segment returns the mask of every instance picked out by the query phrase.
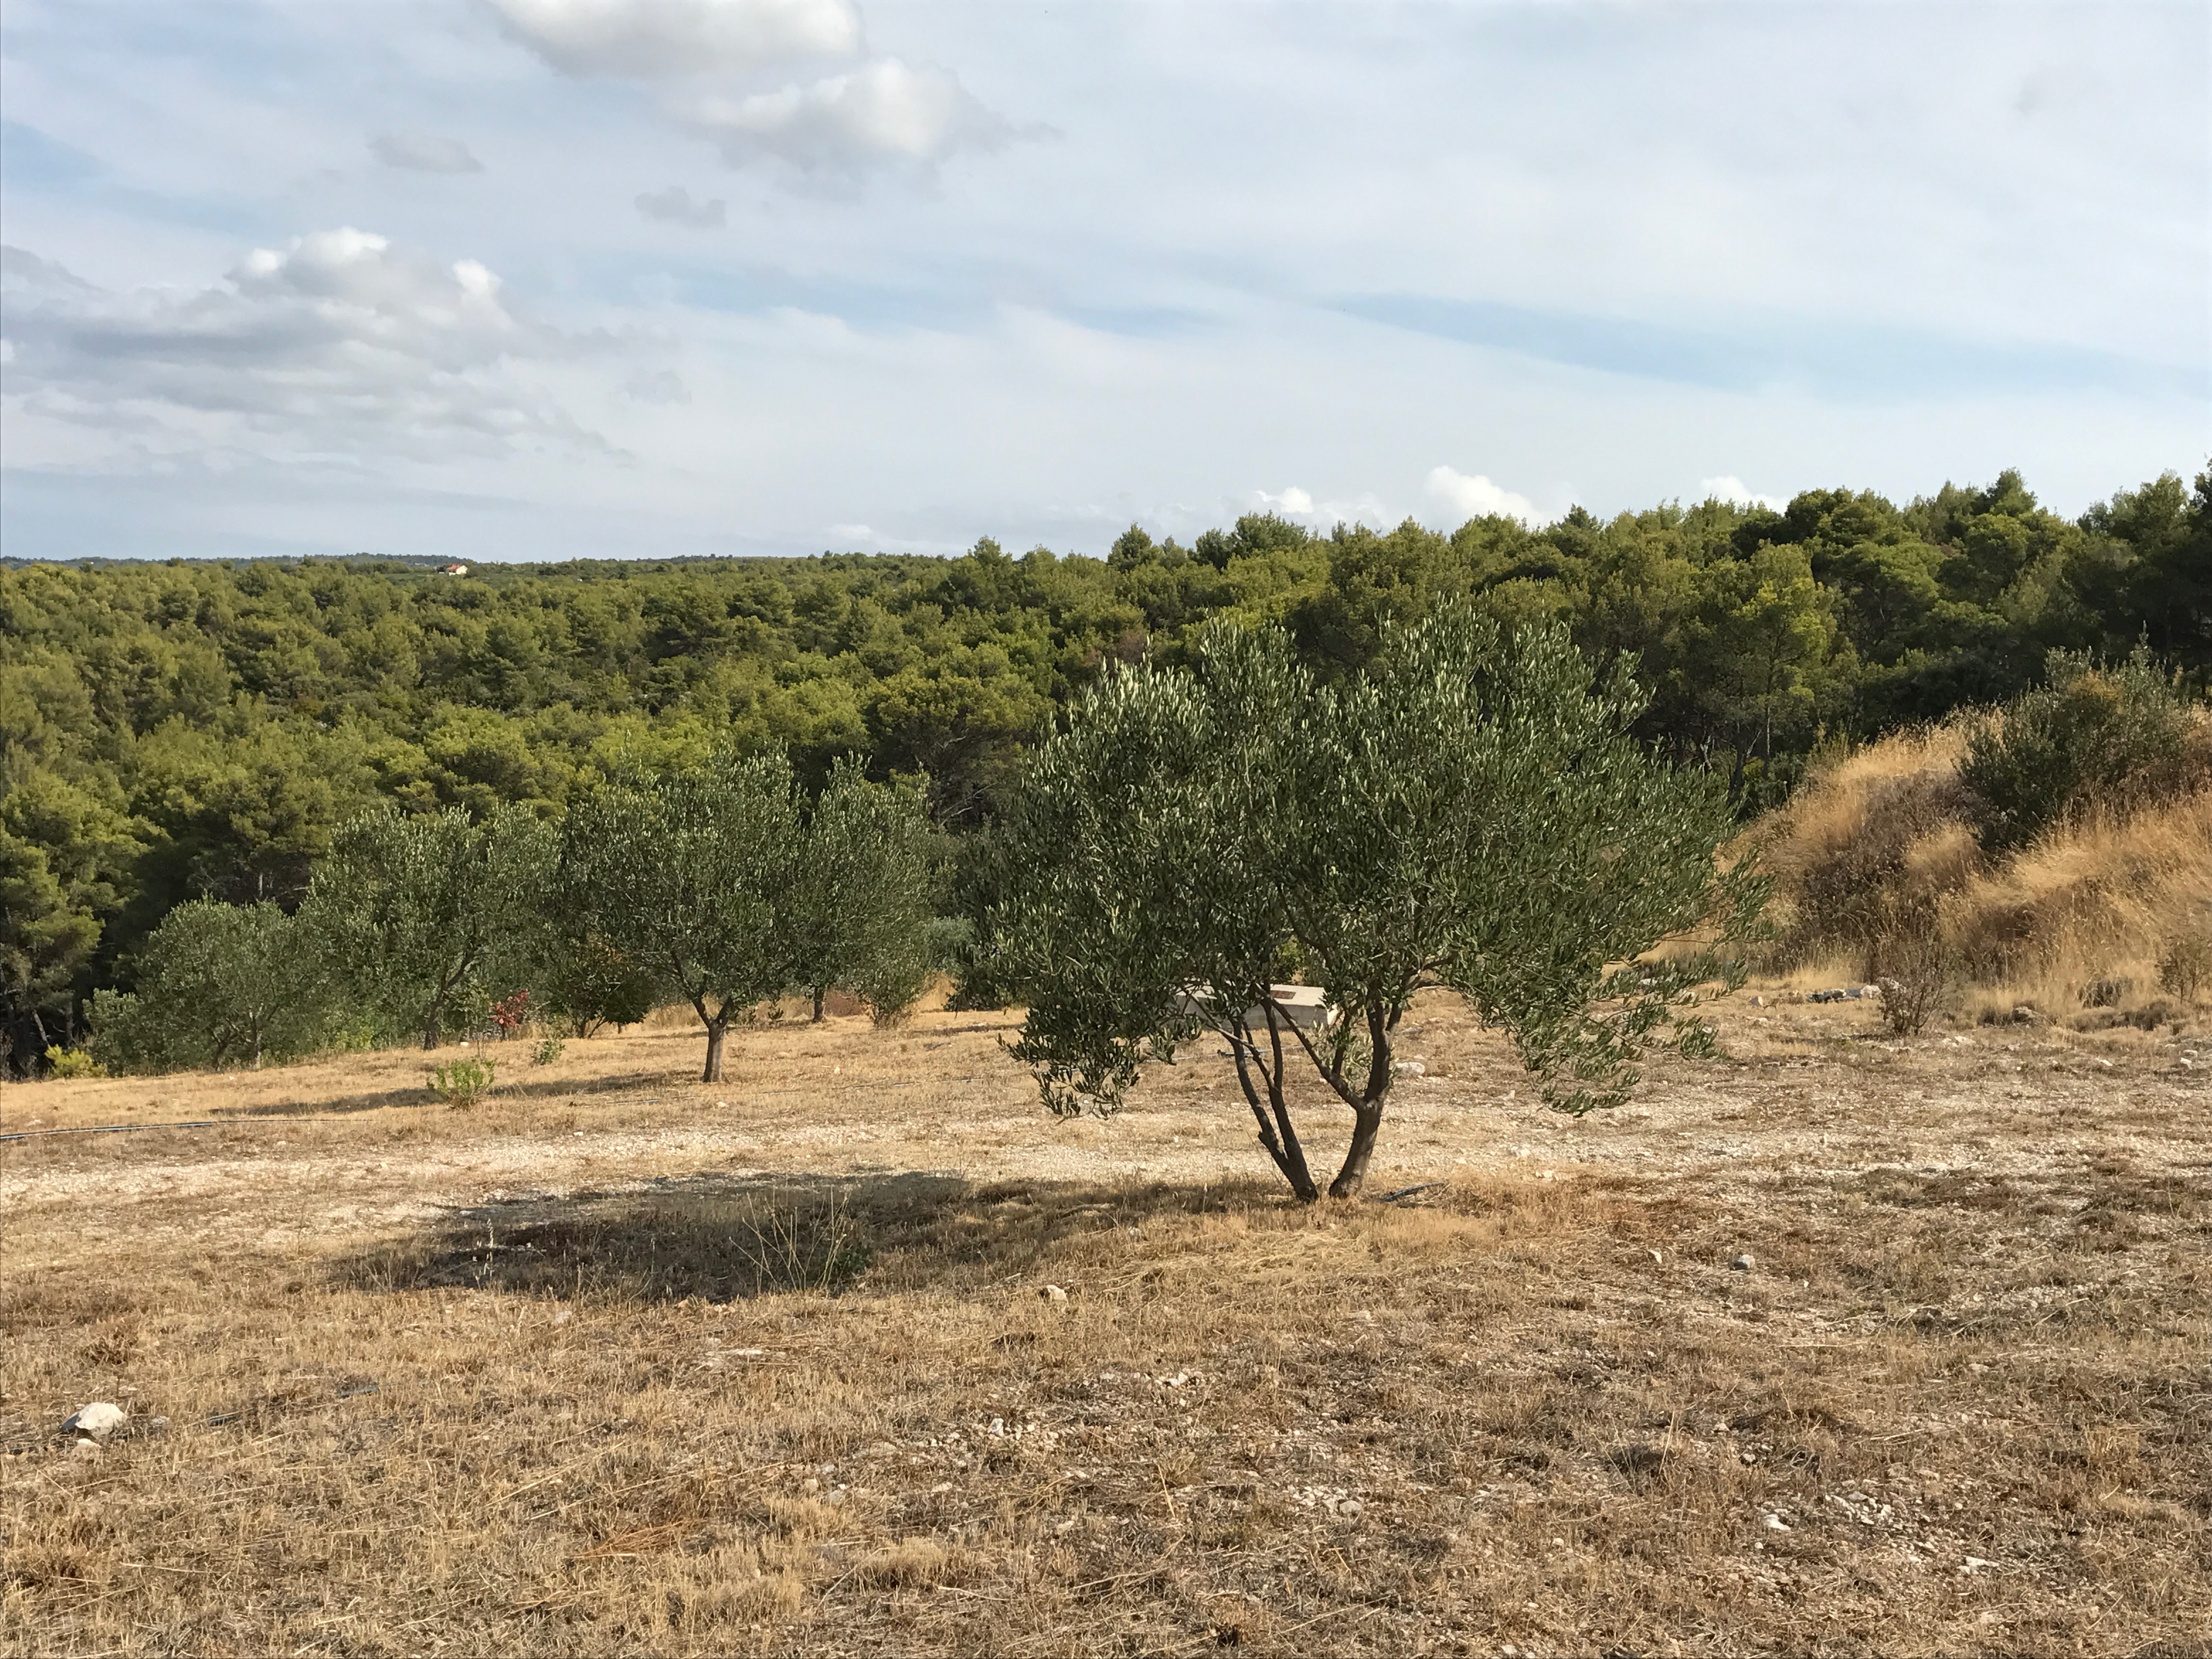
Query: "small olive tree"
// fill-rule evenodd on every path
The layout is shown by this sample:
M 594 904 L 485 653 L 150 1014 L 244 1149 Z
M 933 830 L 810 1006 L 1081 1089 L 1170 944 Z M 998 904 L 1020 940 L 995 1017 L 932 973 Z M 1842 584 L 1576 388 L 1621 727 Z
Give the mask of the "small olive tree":
M 479 823 L 459 807 L 427 816 L 404 816 L 388 810 L 365 813 L 336 832 L 330 855 L 317 866 L 300 920 L 314 939 L 331 975 L 370 1004 L 420 1030 L 425 1050 L 438 1047 L 449 1012 L 490 988 L 495 977 L 523 975 L 534 934 L 542 893 L 552 873 L 555 836 L 552 829 L 523 808 L 501 805 Z
M 822 1019 L 827 989 L 838 986 L 867 999 L 880 1018 L 896 1018 L 919 995 L 932 971 L 928 941 L 943 863 L 942 836 L 930 822 L 921 791 L 905 782 L 882 784 L 867 781 L 857 757 L 837 761 L 823 789 L 808 810 L 803 850 L 787 901 L 790 938 L 800 965 L 800 988 L 811 997 L 813 1019 Z
M 721 1081 L 727 1029 L 755 1005 L 800 981 L 802 975 L 784 908 L 796 874 L 802 842 L 800 814 L 789 764 L 781 753 L 740 759 L 725 756 L 700 769 L 598 793 L 573 808 L 565 825 L 558 886 L 574 921 L 607 949 L 620 973 L 690 1002 L 706 1030 L 703 1081 Z
M 262 1064 L 265 1056 L 286 1057 L 313 1047 L 325 1022 L 325 1005 L 312 953 L 296 918 L 268 902 L 242 907 L 203 898 L 173 908 L 136 954 L 134 992 L 97 991 L 92 1008 L 93 1049 L 100 1059 L 118 1071 L 160 1072 L 193 1066 Z
M 1176 1043 L 1209 1029 L 1227 1041 L 1263 1147 L 1301 1199 L 1319 1196 L 1285 1085 L 1292 1068 L 1310 1069 L 1351 1113 L 1350 1144 L 1328 1192 L 1356 1194 L 1372 1157 L 1394 1079 L 1393 1034 L 1414 994 L 1449 987 L 1510 1036 L 1557 1104 L 1577 1113 L 1617 1102 L 1636 1078 L 1632 1063 L 1690 985 L 1741 974 L 1711 951 L 1658 966 L 1637 961 L 1662 939 L 1701 928 L 1726 939 L 1755 917 L 1762 890 L 1747 868 L 1721 872 L 1715 854 L 1733 827 L 1722 785 L 1701 773 L 1674 770 L 1629 735 L 1640 702 L 1625 679 L 1601 684 L 1561 629 L 1501 632 L 1468 609 L 1450 607 L 1388 634 L 1374 668 L 1339 688 L 1317 684 L 1279 630 L 1212 629 L 1200 642 L 1195 672 L 1139 667 L 1095 687 L 1029 764 L 1008 813 L 991 944 L 1029 1006 L 1016 1056 L 1032 1066 L 1054 1110 L 1112 1109 L 1148 1060 L 1171 1060 Z M 1297 975 L 1322 989 L 1334 1023 L 1297 1023 L 1271 988 Z M 1710 1029 L 1689 1017 L 1673 1035 L 1692 1050 L 1711 1043 Z

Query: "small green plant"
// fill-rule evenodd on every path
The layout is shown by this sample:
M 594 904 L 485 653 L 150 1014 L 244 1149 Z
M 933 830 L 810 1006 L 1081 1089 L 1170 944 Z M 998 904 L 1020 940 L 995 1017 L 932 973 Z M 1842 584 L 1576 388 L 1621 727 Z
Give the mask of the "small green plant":
M 44 1052 L 52 1077 L 58 1079 L 104 1078 L 108 1075 L 106 1068 L 88 1051 L 80 1048 L 66 1048 L 58 1045 L 48 1047 Z
M 2201 927 L 2176 935 L 2171 939 L 2157 963 L 2161 988 L 2185 1004 L 2194 1004 L 2203 991 L 2212 987 L 2212 927 Z
M 472 1057 L 433 1066 L 431 1087 L 439 1098 L 453 1108 L 470 1108 L 480 1103 L 495 1085 L 495 1062 L 489 1058 Z
M 564 1048 L 564 1038 L 557 1031 L 546 1031 L 540 1035 L 532 1051 L 532 1059 L 534 1065 L 545 1066 L 556 1063 L 562 1058 Z

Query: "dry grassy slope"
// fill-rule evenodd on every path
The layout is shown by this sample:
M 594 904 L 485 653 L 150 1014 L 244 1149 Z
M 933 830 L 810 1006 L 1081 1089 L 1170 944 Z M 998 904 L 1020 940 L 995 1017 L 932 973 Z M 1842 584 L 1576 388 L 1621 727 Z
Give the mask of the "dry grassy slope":
M 2127 1014 L 2173 1001 L 2160 987 L 2159 959 L 2185 932 L 2212 939 L 2212 793 L 2201 792 L 2127 817 L 2096 817 L 2063 828 L 2008 861 L 1984 859 L 1968 827 L 1969 801 L 1957 775 L 1966 749 L 1964 730 L 1956 725 L 1894 736 L 1853 753 L 1826 770 L 1747 836 L 1777 878 L 1783 959 L 1802 983 L 1863 978 L 1872 970 L 1856 941 L 1883 894 L 1935 897 L 1971 981 L 1960 1008 L 1970 1020 L 2030 1002 L 2053 1018 L 2081 1017 L 2093 1002 Z
M 1431 1075 L 1404 1090 L 1378 1164 L 1380 1187 L 1445 1182 L 1395 1205 L 1285 1206 L 1231 1103 L 1229 1067 L 1203 1044 L 1114 1124 L 1054 1124 L 998 1050 L 990 1018 L 933 1014 L 894 1036 L 853 1021 L 748 1036 L 727 1085 L 690 1082 L 698 1039 L 677 1030 L 580 1043 L 475 1115 L 425 1104 L 420 1058 L 396 1054 L 244 1077 L 19 1085 L 0 1096 L 8 1128 L 238 1113 L 222 1130 L 33 1139 L 4 1146 L 4 1651 L 15 1653 L 1191 1654 L 1227 1641 L 1274 1653 L 2201 1654 L 2211 1620 L 2212 1096 L 2193 1039 L 2028 1030 L 1889 1042 L 1865 1008 L 1724 1008 L 1728 1061 L 1662 1067 L 1631 1108 L 1581 1125 L 1540 1111 L 1503 1049 L 1439 1004 L 1408 1032 Z M 63 1414 L 95 1396 L 125 1400 L 139 1432 L 84 1459 L 50 1438 Z M 840 1294 L 779 1287 L 860 1268 Z

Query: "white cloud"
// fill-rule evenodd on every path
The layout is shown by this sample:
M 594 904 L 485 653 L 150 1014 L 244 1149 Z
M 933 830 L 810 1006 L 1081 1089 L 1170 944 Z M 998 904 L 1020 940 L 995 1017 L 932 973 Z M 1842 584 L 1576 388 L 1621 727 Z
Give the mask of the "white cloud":
M 1466 520 L 1492 515 L 1513 518 L 1532 528 L 1553 521 L 1559 514 L 1541 513 L 1529 498 L 1504 489 L 1482 474 L 1468 475 L 1442 465 L 1431 471 L 1426 482 L 1427 491 Z
M 732 166 L 772 156 L 805 173 L 852 176 L 887 166 L 925 167 L 962 149 L 994 149 L 1010 136 L 1006 124 L 968 94 L 952 72 L 929 66 L 915 67 L 888 57 L 815 82 L 739 98 L 708 97 L 693 109 L 693 123 L 716 143 Z
M 1255 490 L 1245 510 L 1269 514 L 1320 530 L 1331 529 L 1340 524 L 1358 524 L 1384 530 L 1401 521 L 1403 517 L 1370 493 L 1353 500 L 1325 500 L 1317 502 L 1310 491 L 1292 485 L 1278 493 Z
M 371 151 L 384 166 L 399 169 L 452 175 L 483 172 L 483 167 L 462 141 L 422 132 L 388 132 L 376 136 L 370 143 Z
M 283 249 L 254 249 L 218 283 L 194 290 L 143 289 L 124 295 L 97 289 L 35 255 L 9 248 L 4 267 L 9 334 L 17 355 L 7 386 L 13 413 L 105 430 L 122 453 L 200 456 L 346 454 L 362 447 L 440 459 L 459 448 L 500 448 L 520 438 L 604 448 L 520 372 L 530 362 L 573 355 L 571 341 L 520 319 L 503 298 L 499 277 L 471 258 L 447 264 L 350 226 L 306 235 Z
M 1732 476 L 1705 478 L 1698 486 L 1701 500 L 1717 500 L 1739 507 L 1759 506 L 1780 512 L 1787 504 L 1784 498 L 1754 494 L 1741 479 Z
M 702 200 L 693 198 L 683 186 L 672 185 L 660 191 L 641 193 L 635 198 L 635 206 L 642 215 L 656 221 L 697 228 L 724 228 L 727 221 L 726 203 L 719 198 Z
M 850 55 L 862 44 L 860 18 L 850 0 L 488 0 L 511 33 L 553 66 L 570 74 L 648 79 L 745 70 L 804 57 Z

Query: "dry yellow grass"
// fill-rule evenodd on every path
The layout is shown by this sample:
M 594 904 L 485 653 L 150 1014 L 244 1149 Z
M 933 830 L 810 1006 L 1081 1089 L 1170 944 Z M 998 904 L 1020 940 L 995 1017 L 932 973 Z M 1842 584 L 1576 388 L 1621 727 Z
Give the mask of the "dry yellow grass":
M 852 1018 L 745 1036 L 727 1084 L 696 1084 L 698 1038 L 678 1026 L 572 1044 L 558 1067 L 501 1066 L 515 1085 L 473 1114 L 426 1104 L 421 1055 L 379 1054 L 246 1077 L 18 1085 L 0 1094 L 7 1129 L 239 1113 L 220 1130 L 32 1139 L 0 1148 L 8 1227 L 0 1650 L 16 1654 L 1190 1654 L 1217 1646 L 1294 1654 L 2195 1654 L 2212 1626 L 2212 1042 L 2039 1030 L 1887 1042 L 1865 1007 L 1753 1006 L 1722 1007 L 1729 1060 L 1662 1066 L 1629 1109 L 1579 1125 L 1542 1111 L 1501 1046 L 1439 1004 L 1416 1011 L 1406 1043 L 1429 1067 L 1395 1102 L 1374 1190 L 1442 1182 L 1397 1201 L 1297 1208 L 1265 1181 L 1224 1062 L 1201 1043 L 1115 1123 L 1055 1124 L 995 1047 L 1005 1018 L 928 1012 L 896 1035 Z M 95 1397 L 129 1404 L 131 1431 L 93 1458 L 53 1438 L 63 1415 Z
M 2201 791 L 2130 815 L 2095 814 L 2067 824 L 2011 860 L 1985 860 L 1968 829 L 1968 799 L 1958 776 L 1966 746 L 1963 728 L 1953 726 L 1898 735 L 1848 755 L 1750 834 L 1778 881 L 1778 963 L 1795 984 L 1869 978 L 1875 972 L 1869 947 L 1887 904 L 1932 903 L 1971 982 L 1962 1006 L 1970 1016 L 2005 1014 L 2024 1004 L 2062 1020 L 2106 1008 L 2115 1016 L 2188 1011 L 2160 987 L 2160 962 L 2185 937 L 2212 937 L 2212 793 Z

